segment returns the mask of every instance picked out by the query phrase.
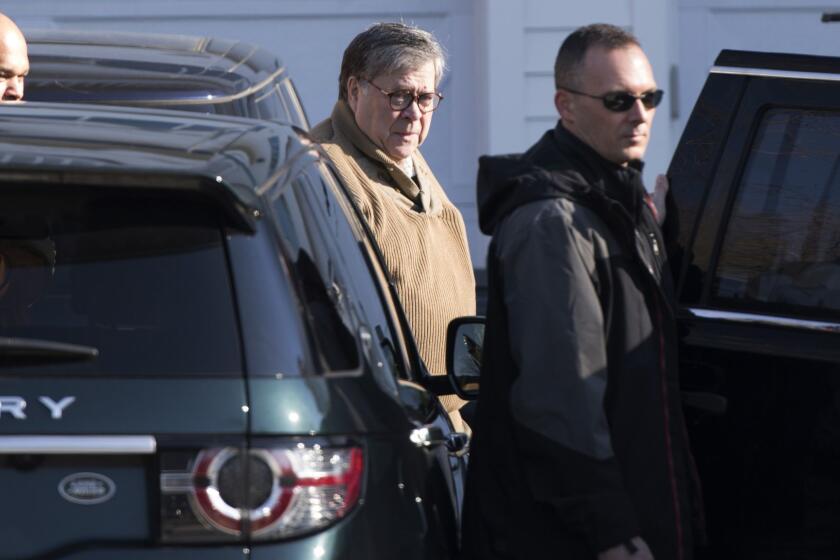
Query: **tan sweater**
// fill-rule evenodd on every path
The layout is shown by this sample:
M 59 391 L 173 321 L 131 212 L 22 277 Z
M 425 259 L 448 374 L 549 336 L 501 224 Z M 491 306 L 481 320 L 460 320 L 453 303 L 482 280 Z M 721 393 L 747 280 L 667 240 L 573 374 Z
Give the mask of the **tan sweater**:
M 367 220 L 382 251 L 386 263 L 393 278 L 424 362 L 432 374 L 445 374 L 446 327 L 453 317 L 475 314 L 475 284 L 463 219 L 459 211 L 448 199 L 419 151 L 415 151 L 413 158 L 419 185 L 428 195 L 428 212 L 418 202 L 419 188 L 387 154 L 373 144 L 357 126 L 351 109 L 344 101 L 338 101 L 330 118 L 318 124 L 311 132 L 314 139 L 321 144 Z M 464 402 L 453 396 L 441 399 L 449 412 L 459 409 Z

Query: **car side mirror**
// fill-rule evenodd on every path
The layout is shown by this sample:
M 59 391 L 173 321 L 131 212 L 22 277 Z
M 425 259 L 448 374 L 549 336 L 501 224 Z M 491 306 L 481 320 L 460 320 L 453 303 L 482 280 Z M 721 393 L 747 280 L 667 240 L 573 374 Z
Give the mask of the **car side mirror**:
M 484 317 L 476 316 L 457 317 L 449 323 L 447 333 L 447 353 L 446 358 L 447 374 L 457 395 L 466 400 L 473 400 L 479 397 L 479 379 L 482 361 L 485 324 Z

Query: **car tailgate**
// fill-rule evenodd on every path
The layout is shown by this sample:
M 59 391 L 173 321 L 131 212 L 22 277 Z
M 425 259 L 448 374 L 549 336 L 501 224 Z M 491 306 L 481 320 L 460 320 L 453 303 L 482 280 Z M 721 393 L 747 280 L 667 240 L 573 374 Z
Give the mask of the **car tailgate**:
M 242 441 L 248 427 L 245 388 L 242 378 L 166 379 L 39 378 L 33 379 L 4 379 L 0 385 L 0 485 L 3 489 L 4 506 L 0 512 L 0 542 L 4 543 L 2 558 L 16 558 L 55 554 L 60 550 L 79 546 L 151 543 L 159 539 L 161 449 L 198 448 L 224 441 Z

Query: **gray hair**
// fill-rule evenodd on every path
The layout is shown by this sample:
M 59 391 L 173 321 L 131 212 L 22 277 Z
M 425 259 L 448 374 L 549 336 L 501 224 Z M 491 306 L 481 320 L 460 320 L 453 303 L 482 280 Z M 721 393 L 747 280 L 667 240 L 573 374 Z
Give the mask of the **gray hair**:
M 435 86 L 439 84 L 445 69 L 445 51 L 432 34 L 420 28 L 399 23 L 377 23 L 355 37 L 344 51 L 339 80 L 339 98 L 346 101 L 348 97 L 347 92 L 347 82 L 351 75 L 368 80 L 384 74 L 416 70 L 428 62 L 433 62 L 435 69 Z
M 558 90 L 564 87 L 578 87 L 581 66 L 589 49 L 596 47 L 612 50 L 635 46 L 640 47 L 639 42 L 635 36 L 619 27 L 609 24 L 592 24 L 577 29 L 564 40 L 557 54 L 554 70 L 555 85 Z

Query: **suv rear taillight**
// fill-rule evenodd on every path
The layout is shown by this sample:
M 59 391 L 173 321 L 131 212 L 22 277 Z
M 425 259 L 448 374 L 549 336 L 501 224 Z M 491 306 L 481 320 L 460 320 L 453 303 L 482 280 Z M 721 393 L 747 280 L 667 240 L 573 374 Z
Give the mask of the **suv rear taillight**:
M 346 515 L 359 500 L 363 470 L 362 448 L 351 446 L 331 446 L 294 442 L 290 446 L 253 448 L 221 447 L 204 449 L 189 456 L 181 469 L 175 470 L 168 468 L 173 460 L 165 461 L 161 472 L 162 514 L 162 540 L 173 542 L 204 540 L 278 539 L 295 536 L 324 528 Z

